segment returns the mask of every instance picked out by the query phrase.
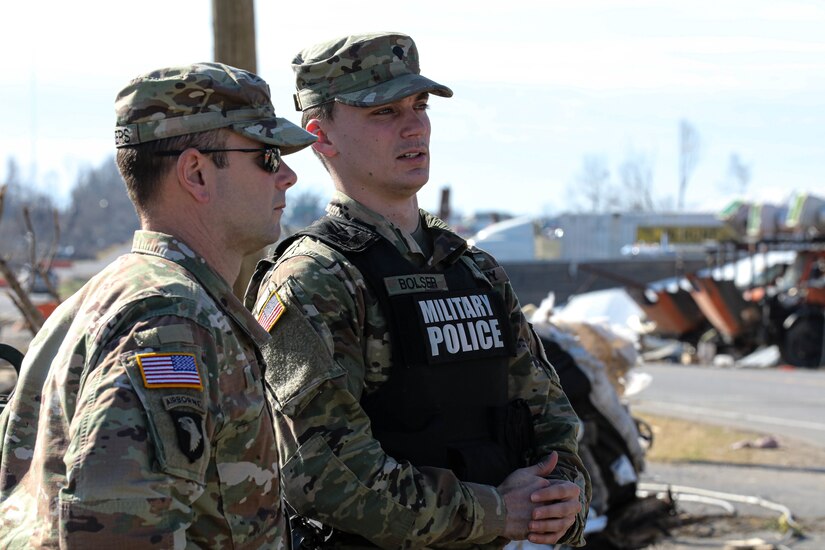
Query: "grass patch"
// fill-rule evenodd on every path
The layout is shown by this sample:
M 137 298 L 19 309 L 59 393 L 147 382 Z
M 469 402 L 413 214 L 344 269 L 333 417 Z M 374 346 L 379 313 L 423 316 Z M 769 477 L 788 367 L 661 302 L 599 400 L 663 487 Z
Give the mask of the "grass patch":
M 825 462 L 825 450 L 810 446 L 794 440 L 786 440 L 776 435 L 706 424 L 664 416 L 634 412 L 635 416 L 645 421 L 650 425 L 654 435 L 653 446 L 647 453 L 647 460 L 651 462 L 714 462 L 734 464 L 779 465 L 801 467 L 821 467 Z M 752 441 L 767 435 L 773 435 L 779 442 L 779 448 L 734 448 L 734 444 L 745 441 Z

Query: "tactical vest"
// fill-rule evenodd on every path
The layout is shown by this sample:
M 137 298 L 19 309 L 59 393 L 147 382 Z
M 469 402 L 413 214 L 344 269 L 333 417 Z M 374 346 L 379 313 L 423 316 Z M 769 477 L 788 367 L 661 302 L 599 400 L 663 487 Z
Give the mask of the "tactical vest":
M 371 226 L 332 217 L 325 217 L 281 243 L 275 254 L 277 259 L 295 239 L 305 235 L 321 241 L 344 255 L 360 272 L 378 300 L 388 320 L 391 344 L 392 364 L 387 382 L 375 391 L 362 397 L 361 404 L 370 419 L 373 434 L 387 454 L 400 461 L 405 460 L 416 466 L 433 466 L 451 469 L 460 480 L 497 486 L 512 471 L 529 463 L 534 451 L 532 420 L 527 404 L 522 400 L 508 401 L 508 364 L 515 351 L 515 343 L 502 299 L 488 280 L 476 277 L 468 266 L 459 260 L 443 270 L 416 267 Z

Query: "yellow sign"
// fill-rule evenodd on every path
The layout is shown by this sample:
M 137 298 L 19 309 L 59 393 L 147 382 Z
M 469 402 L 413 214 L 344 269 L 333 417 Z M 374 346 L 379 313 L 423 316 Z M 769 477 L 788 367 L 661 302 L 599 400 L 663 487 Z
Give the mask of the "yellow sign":
M 662 236 L 667 235 L 666 241 L 671 244 L 694 244 L 703 243 L 707 241 L 718 241 L 732 238 L 729 230 L 723 226 L 654 226 L 652 227 L 638 227 L 636 233 L 636 242 L 649 244 L 660 243 L 664 240 Z

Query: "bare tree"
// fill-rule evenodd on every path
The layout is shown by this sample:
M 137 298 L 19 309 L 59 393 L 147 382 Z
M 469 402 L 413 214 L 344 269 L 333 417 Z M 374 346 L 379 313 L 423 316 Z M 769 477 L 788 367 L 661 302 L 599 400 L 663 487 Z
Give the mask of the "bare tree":
M 289 200 L 290 207 L 284 214 L 281 221 L 283 236 L 290 235 L 295 232 L 303 229 L 324 215 L 325 200 L 320 194 L 310 190 L 303 190 L 301 191 L 294 191 Z
M 729 158 L 728 173 L 729 181 L 730 179 L 738 192 L 743 195 L 745 194 L 752 175 L 752 170 L 751 166 L 744 163 L 737 153 L 732 153 Z
M 19 169 L 17 161 L 14 157 L 8 157 L 7 160 L 6 179 L 4 184 L 7 185 L 11 184 L 12 186 L 16 184 L 20 181 Z
M 688 181 L 694 170 L 698 161 L 700 154 L 700 138 L 697 130 L 688 121 L 683 119 L 680 123 L 679 158 L 679 178 L 678 210 L 683 210 L 684 206 L 685 194 Z
M 54 235 L 52 242 L 48 247 L 46 253 L 39 257 L 36 236 L 31 216 L 31 211 L 28 206 L 23 206 L 23 214 L 27 231 L 26 238 L 29 250 L 28 267 L 29 278 L 27 283 L 22 283 L 4 256 L 0 256 L 0 274 L 6 281 L 9 287 L 7 295 L 21 313 L 32 335 L 36 334 L 43 324 L 45 319 L 44 315 L 33 303 L 30 296 L 35 281 L 39 278 L 45 283 L 48 293 L 56 303 L 60 303 L 60 297 L 57 290 L 48 275 L 50 270 L 52 261 L 56 252 L 60 233 L 59 229 L 57 209 L 53 210 Z M 0 185 L 0 222 L 3 216 L 7 189 L 7 185 Z
M 604 157 L 596 155 L 588 155 L 583 158 L 581 170 L 576 177 L 576 182 L 579 184 L 578 189 L 578 194 L 583 195 L 585 199 L 588 203 L 592 212 L 598 212 L 607 209 L 612 201 L 610 196 L 609 181 L 610 172 L 607 166 L 607 162 Z
M 624 191 L 623 209 L 634 211 L 650 211 L 654 209 L 652 194 L 653 173 L 651 163 L 648 157 L 642 153 L 630 152 L 625 160 L 619 167 L 619 173 Z
M 92 258 L 101 250 L 112 245 L 131 241 L 134 231 L 139 228 L 139 221 L 132 203 L 129 198 L 113 157 L 109 157 L 97 167 L 85 167 L 80 170 L 71 192 L 71 201 L 61 217 L 63 232 L 61 242 L 70 245 L 75 258 Z

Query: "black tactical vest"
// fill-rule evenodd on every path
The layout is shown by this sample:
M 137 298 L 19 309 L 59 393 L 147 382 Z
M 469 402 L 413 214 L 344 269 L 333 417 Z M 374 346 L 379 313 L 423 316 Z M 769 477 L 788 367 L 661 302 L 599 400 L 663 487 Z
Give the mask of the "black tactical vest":
M 399 461 L 406 460 L 417 466 L 432 466 L 450 469 L 462 480 L 498 486 L 510 472 L 529 463 L 534 452 L 532 421 L 527 404 L 522 400 L 508 401 L 508 364 L 516 349 L 503 301 L 487 279 L 479 279 L 460 259 L 444 270 L 416 267 L 369 225 L 326 216 L 280 244 L 275 254 L 276 258 L 297 238 L 307 235 L 323 242 L 341 253 L 357 267 L 379 301 L 388 320 L 392 347 L 392 366 L 388 381 L 371 394 L 362 396 L 361 404 L 370 419 L 373 434 L 388 454 Z

